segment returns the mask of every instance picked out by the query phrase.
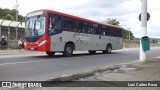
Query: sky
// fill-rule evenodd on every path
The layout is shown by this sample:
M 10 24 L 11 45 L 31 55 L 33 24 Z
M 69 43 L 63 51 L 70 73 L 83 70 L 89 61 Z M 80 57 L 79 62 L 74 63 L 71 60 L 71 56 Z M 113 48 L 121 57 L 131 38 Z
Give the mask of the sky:
M 141 26 L 138 17 L 141 11 L 141 0 L 18 0 L 19 5 L 18 9 L 20 14 L 24 16 L 26 16 L 26 14 L 32 11 L 43 9 L 49 9 L 58 11 L 69 14 L 74 15 L 85 18 L 101 22 L 102 22 L 108 19 L 106 18 L 111 18 L 115 19 L 120 22 L 120 24 L 123 28 L 131 30 L 135 37 L 140 37 L 142 36 L 141 31 Z M 147 0 L 148 2 L 148 12 L 149 12 L 151 17 L 147 24 L 147 35 L 152 38 L 160 38 L 160 27 L 159 23 L 160 19 L 160 0 Z M 16 5 L 16 0 L 0 0 L 0 7 L 3 8 L 14 9 L 15 3 Z

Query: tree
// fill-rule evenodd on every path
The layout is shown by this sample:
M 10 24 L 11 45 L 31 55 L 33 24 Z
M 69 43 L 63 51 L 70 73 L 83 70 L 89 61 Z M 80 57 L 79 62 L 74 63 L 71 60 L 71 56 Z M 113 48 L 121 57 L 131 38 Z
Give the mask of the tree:
M 110 24 L 118 26 L 120 23 L 120 22 L 115 19 L 108 18 L 106 21 L 107 24 Z
M 129 30 L 123 29 L 123 38 L 125 39 L 129 39 Z M 134 39 L 134 36 L 132 32 L 130 30 L 130 38 L 131 40 Z
M 106 21 L 107 25 L 108 24 L 119 26 L 120 22 L 115 19 L 108 18 Z M 129 39 L 129 30 L 123 29 L 123 38 L 125 39 Z M 130 30 L 130 39 L 134 39 L 134 36 L 132 32 Z
M 4 9 L 0 8 L 0 13 L 1 11 L 0 15 L 0 19 L 13 20 L 13 19 L 16 20 L 16 9 L 11 9 L 13 10 L 8 9 Z M 25 21 L 25 19 L 22 15 L 18 15 L 18 21 L 23 22 Z

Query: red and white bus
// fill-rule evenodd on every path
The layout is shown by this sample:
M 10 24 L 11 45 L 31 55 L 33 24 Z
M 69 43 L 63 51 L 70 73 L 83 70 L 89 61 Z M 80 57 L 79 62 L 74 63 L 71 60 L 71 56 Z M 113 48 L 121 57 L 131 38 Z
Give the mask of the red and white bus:
M 57 52 L 61 52 L 65 56 L 72 56 L 74 50 L 75 51 L 84 51 L 88 50 L 90 54 L 91 53 L 96 53 L 96 51 L 101 51 L 104 53 L 111 53 L 111 50 L 114 50 L 121 49 L 123 44 L 122 32 L 122 28 L 115 26 L 107 24 L 105 24 L 75 16 L 55 11 L 51 10 L 38 10 L 27 14 L 26 19 L 27 19 L 26 23 L 25 36 L 24 44 L 25 46 L 25 50 L 29 50 L 42 51 L 46 52 L 48 56 L 52 56 Z

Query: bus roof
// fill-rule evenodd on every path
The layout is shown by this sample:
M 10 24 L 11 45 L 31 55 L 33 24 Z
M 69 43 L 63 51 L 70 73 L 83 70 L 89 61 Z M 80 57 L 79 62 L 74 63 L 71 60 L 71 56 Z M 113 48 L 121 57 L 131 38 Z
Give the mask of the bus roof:
M 44 10 L 48 12 L 55 13 L 55 14 L 64 16 L 76 19 L 88 22 L 99 24 L 103 25 L 117 28 L 121 28 L 122 29 L 121 27 L 109 24 L 106 24 L 98 22 L 93 20 L 87 19 L 80 17 L 68 14 L 56 11 L 55 10 L 43 9 Z M 39 11 L 41 10 L 36 10 Z

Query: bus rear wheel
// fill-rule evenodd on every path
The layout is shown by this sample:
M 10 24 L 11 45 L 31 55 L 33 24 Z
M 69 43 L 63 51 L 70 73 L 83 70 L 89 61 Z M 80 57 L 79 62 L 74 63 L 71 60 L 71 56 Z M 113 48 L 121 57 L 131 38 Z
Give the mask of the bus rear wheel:
M 67 57 L 68 57 L 72 56 L 73 52 L 73 46 L 71 44 L 67 44 L 64 49 L 63 55 Z
M 55 52 L 46 52 L 47 55 L 51 57 L 54 56 Z
M 107 46 L 105 51 L 102 52 L 105 54 L 110 54 L 112 50 L 112 45 L 110 44 L 108 45 Z
M 87 51 L 91 54 L 95 54 L 97 52 L 95 51 Z

